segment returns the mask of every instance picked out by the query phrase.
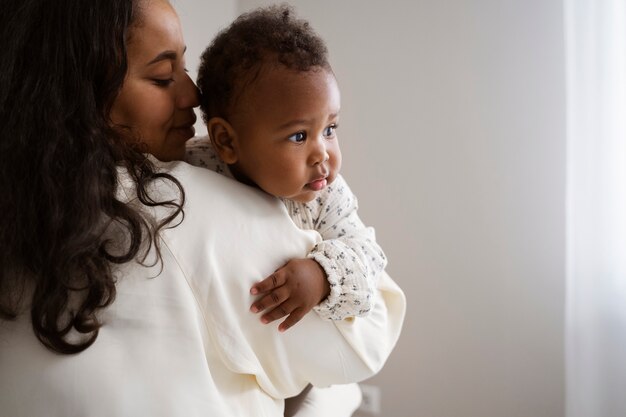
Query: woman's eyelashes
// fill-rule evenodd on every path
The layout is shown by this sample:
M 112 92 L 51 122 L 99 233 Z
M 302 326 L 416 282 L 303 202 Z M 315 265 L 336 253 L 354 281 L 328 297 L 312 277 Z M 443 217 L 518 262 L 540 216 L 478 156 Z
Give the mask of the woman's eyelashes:
M 161 87 L 167 87 L 175 80 L 172 78 L 153 78 L 152 81 L 156 86 Z
M 172 84 L 175 80 L 180 78 L 181 74 L 185 74 L 182 76 L 187 76 L 188 70 L 183 56 L 182 60 L 166 61 L 159 64 L 158 69 L 153 72 L 150 78 L 154 85 L 161 87 L 167 87 Z
M 179 78 L 180 74 L 177 69 L 177 71 L 167 75 L 164 74 L 151 78 L 152 82 L 156 85 L 160 87 L 167 87 L 172 84 L 175 80 L 175 78 Z M 182 68 L 184 74 L 187 74 L 188 72 L 187 68 Z

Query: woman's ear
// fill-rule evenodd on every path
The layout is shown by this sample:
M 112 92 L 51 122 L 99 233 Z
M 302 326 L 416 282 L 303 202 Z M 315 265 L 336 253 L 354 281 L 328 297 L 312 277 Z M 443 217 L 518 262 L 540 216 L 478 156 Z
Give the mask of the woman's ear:
M 223 162 L 230 165 L 236 163 L 238 159 L 238 151 L 237 134 L 229 122 L 222 118 L 218 117 L 212 117 L 207 124 L 207 130 L 213 146 Z

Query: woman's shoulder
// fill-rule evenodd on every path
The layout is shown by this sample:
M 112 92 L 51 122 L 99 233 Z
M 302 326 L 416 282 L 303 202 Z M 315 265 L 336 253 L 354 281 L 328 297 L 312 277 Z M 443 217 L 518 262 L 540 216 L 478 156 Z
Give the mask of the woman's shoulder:
M 200 258 L 210 256 L 224 264 L 224 258 L 232 258 L 238 262 L 245 256 L 264 273 L 270 273 L 288 259 L 305 254 L 319 239 L 319 235 L 299 230 L 290 219 L 284 206 L 279 199 L 206 169 L 196 167 L 184 162 L 159 163 L 160 172 L 166 173 L 177 180 L 184 191 L 183 216 L 177 226 L 168 228 L 162 232 L 162 237 L 179 260 L 181 265 L 190 264 L 190 269 L 195 269 L 195 265 L 205 262 Z M 154 185 L 155 196 L 161 200 L 180 198 L 180 191 L 171 180 L 160 180 Z M 157 220 L 166 213 L 154 212 Z M 167 207 L 159 207 L 155 210 L 167 210 Z M 271 247 L 282 248 L 277 250 L 267 249 Z
M 254 221 L 251 212 L 284 211 L 283 206 L 278 199 L 226 176 L 217 173 L 213 171 L 184 162 L 177 161 L 163 165 L 164 170 L 180 182 L 185 192 L 186 207 L 190 210 L 195 210 L 199 208 L 205 212 L 223 210 L 228 209 L 233 216 L 239 215 L 249 217 Z
M 180 222 L 174 221 L 178 225 L 165 230 L 165 236 L 186 236 L 188 240 L 203 241 L 219 236 L 222 240 L 238 231 L 243 236 L 242 231 L 256 230 L 258 234 L 268 233 L 272 230 L 279 230 L 284 234 L 291 236 L 296 228 L 288 215 L 285 207 L 278 199 L 234 180 L 206 169 L 197 167 L 181 161 L 164 162 L 152 160 L 160 176 L 151 182 L 147 188 L 147 192 L 150 198 L 158 202 L 171 201 L 179 203 L 183 201 L 183 215 Z M 139 204 L 134 181 L 120 168 L 118 197 L 124 203 L 133 205 L 157 221 L 169 213 L 171 206 L 163 205 L 153 207 L 143 206 Z

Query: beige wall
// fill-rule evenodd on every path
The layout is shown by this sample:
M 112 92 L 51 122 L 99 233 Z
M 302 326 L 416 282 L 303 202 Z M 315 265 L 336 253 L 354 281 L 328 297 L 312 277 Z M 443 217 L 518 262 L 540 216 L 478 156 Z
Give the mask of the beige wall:
M 199 57 L 212 38 L 216 35 L 219 30 L 227 26 L 238 14 L 237 9 L 237 5 L 235 0 L 213 0 L 209 1 L 201 0 L 170 0 L 178 12 L 181 22 L 187 47 L 186 58 L 186 65 L 190 75 L 194 81 L 197 77 L 197 71 L 199 64 Z M 196 111 L 198 118 L 198 122 L 196 125 L 196 134 L 201 135 L 206 134 L 206 129 L 201 120 L 200 112 Z
M 564 184 L 565 152 L 562 6 L 560 0 L 427 0 L 386 2 L 370 0 L 292 0 L 300 15 L 310 20 L 329 45 L 331 58 L 342 92 L 343 109 L 339 133 L 344 153 L 344 174 L 359 198 L 362 218 L 377 229 L 378 238 L 390 259 L 389 271 L 406 292 L 410 306 L 402 339 L 383 372 L 368 382 L 382 388 L 382 415 L 389 417 L 562 417 L 564 413 Z M 207 42 L 206 33 L 213 33 L 238 13 L 270 1 L 248 0 L 213 2 L 177 0 L 192 55 Z M 202 7 L 211 24 L 193 10 Z

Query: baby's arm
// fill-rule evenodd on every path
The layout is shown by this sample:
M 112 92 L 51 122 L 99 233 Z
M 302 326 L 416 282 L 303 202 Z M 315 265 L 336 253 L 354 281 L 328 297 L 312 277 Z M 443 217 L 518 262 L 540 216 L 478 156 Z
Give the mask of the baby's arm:
M 251 311 L 256 312 L 264 311 L 262 321 L 266 323 L 288 316 L 279 328 L 282 332 L 296 323 L 314 307 L 322 318 L 337 320 L 367 314 L 372 307 L 374 301 L 373 296 L 379 275 L 386 265 L 385 255 L 375 241 L 374 229 L 364 226 L 357 214 L 358 202 L 341 176 L 330 185 L 315 202 L 310 203 L 304 208 L 311 212 L 313 224 L 303 225 L 318 231 L 325 240 L 315 246 L 306 259 L 292 260 L 269 277 L 254 285 L 251 290 L 252 294 L 261 296 L 251 305 Z
M 314 219 L 315 227 L 324 240 L 316 245 L 308 256 L 318 262 L 326 273 L 330 286 L 330 294 L 324 301 L 314 308 L 323 319 L 340 320 L 350 317 L 367 315 L 374 303 L 374 293 L 379 276 L 386 266 L 387 260 L 380 246 L 376 243 L 374 228 L 364 226 L 357 213 L 358 201 L 340 174 L 320 197 L 321 208 L 319 218 Z

